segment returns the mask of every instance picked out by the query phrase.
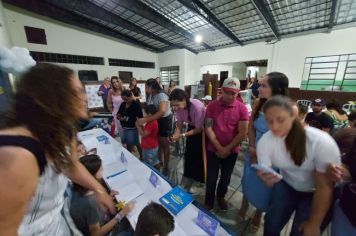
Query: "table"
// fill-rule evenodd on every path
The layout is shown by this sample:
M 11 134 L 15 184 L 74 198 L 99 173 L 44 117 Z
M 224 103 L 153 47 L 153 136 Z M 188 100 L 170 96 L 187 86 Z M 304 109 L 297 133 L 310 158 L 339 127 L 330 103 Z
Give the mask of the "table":
M 104 169 L 104 177 L 107 178 L 113 167 L 118 169 L 125 168 L 131 173 L 136 184 L 143 190 L 143 194 L 135 199 L 135 209 L 127 217 L 133 228 L 136 226 L 138 216 L 141 211 L 149 202 L 154 201 L 159 203 L 159 198 L 171 190 L 172 188 L 168 180 L 154 169 L 143 163 L 130 153 L 125 148 L 102 129 L 94 129 L 81 132 L 78 133 L 78 139 L 82 142 L 86 149 L 97 148 L 97 154 L 102 158 Z M 195 236 L 208 235 L 194 223 L 200 209 L 212 216 L 211 214 L 202 209 L 196 201 L 192 201 L 194 202 L 185 208 L 175 217 L 175 230 L 169 235 L 176 236 L 185 236 L 183 235 Z M 229 230 L 220 223 L 216 233 L 217 236 L 234 235 L 234 233 Z M 160 186 L 156 188 L 148 181 L 152 171 L 157 175 L 160 181 Z M 123 164 L 120 160 L 120 156 L 123 151 L 124 154 L 128 163 Z M 108 141 L 106 143 L 98 140 L 99 135 L 100 137 L 106 136 Z M 120 189 L 114 189 L 116 190 L 120 192 Z

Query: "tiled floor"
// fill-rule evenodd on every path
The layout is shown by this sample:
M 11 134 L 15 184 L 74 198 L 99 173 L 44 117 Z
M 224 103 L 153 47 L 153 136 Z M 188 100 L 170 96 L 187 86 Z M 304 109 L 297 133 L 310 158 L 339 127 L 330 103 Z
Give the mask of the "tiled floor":
M 216 215 L 222 222 L 239 235 L 263 235 L 263 231 L 262 228 L 254 234 L 249 233 L 249 220 L 242 222 L 237 222 L 237 212 L 241 204 L 242 199 L 241 186 L 241 180 L 243 167 L 243 163 L 241 159 L 239 159 L 236 164 L 232 175 L 230 184 L 228 192 L 225 199 L 228 200 L 229 210 L 225 211 L 220 210 L 216 203 L 214 210 L 211 212 Z M 171 160 L 173 165 L 170 166 L 177 166 L 177 172 L 178 180 L 181 180 L 183 172 L 183 160 L 172 153 Z M 204 205 L 204 200 L 205 190 L 203 185 L 202 187 L 198 188 L 198 194 L 194 195 L 197 201 Z M 250 217 L 253 213 L 253 209 L 250 207 L 248 214 Z M 179 158 L 178 165 L 173 164 L 177 162 Z

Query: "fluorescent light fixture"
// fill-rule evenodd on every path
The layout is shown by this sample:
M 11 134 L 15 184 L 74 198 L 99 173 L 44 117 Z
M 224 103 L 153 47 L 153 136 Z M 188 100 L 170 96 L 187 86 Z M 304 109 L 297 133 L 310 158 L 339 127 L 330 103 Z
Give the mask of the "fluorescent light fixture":
M 203 41 L 203 37 L 200 35 L 196 35 L 195 38 L 195 42 L 200 43 Z

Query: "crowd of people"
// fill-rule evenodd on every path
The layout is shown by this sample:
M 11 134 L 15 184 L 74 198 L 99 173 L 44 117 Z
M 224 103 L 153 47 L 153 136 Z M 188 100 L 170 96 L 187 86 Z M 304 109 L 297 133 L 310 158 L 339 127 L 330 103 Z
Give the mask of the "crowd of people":
M 252 114 L 249 113 L 244 103 L 238 97 L 241 82 L 236 78 L 226 78 L 221 87 L 221 96 L 206 106 L 202 101 L 190 97 L 171 82 L 168 92 L 164 91 L 158 79 L 153 77 L 145 82 L 146 102 L 141 104 L 141 92 L 134 77 L 131 81 L 127 89 L 117 76 L 105 79 L 97 94 L 102 97 L 105 109 L 112 113 L 114 126 L 121 141 L 131 153 L 137 149 L 140 159 L 168 176 L 170 169 L 170 145 L 182 139 L 186 139 L 183 177 L 188 180 L 183 187 L 189 191 L 193 182 L 205 184 L 205 196 L 204 205 L 207 210 L 213 210 L 216 201 L 220 209 L 228 211 L 229 205 L 225 198 L 242 142 L 248 139 L 248 150 L 244 153 L 243 192 L 243 201 L 236 220 L 246 220 L 249 204 L 256 208 L 249 227 L 251 232 L 255 232 L 260 228 L 261 218 L 265 214 L 264 235 L 279 235 L 294 213 L 291 235 L 319 236 L 334 218 L 333 207 L 338 209 L 338 220 L 343 216 L 342 227 L 332 226 L 336 235 L 351 235 L 356 233 L 355 195 L 356 161 L 355 151 L 356 139 L 356 111 L 347 115 L 335 100 L 326 102 L 319 98 L 312 101 L 311 106 L 312 111 L 308 113 L 309 108 L 292 101 L 288 96 L 289 79 L 284 73 L 270 72 L 260 79 L 254 96 Z M 1 192 L 0 235 L 70 235 L 70 230 L 61 213 L 64 202 L 64 193 L 70 181 L 72 192 L 70 213 L 78 229 L 85 235 L 166 235 L 174 229 L 174 219 L 164 207 L 156 203 L 151 203 L 143 209 L 139 216 L 135 231 L 128 226 L 125 216 L 135 207 L 133 203 L 127 203 L 120 212 L 116 211 L 112 197 L 118 192 L 106 188 L 102 180 L 103 167 L 99 156 L 85 151 L 76 138 L 78 120 L 88 118 L 85 90 L 73 71 L 65 67 L 42 63 L 33 67 L 18 80 L 15 93 L 9 109 L 0 117 L 0 183 L 6 191 Z

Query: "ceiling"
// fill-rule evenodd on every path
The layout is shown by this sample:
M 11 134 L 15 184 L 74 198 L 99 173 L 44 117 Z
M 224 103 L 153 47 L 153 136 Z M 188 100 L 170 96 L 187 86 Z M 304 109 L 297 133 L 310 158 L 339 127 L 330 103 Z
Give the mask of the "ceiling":
M 172 49 L 186 49 L 194 53 L 247 44 L 259 41 L 275 42 L 286 36 L 291 36 L 297 33 L 307 34 L 317 31 L 330 32 L 334 26 L 342 25 L 356 21 L 356 1 L 352 0 L 3 0 L 3 2 L 73 25 L 119 39 L 154 52 L 161 52 Z M 203 39 L 202 43 L 196 43 L 194 39 L 196 35 L 201 35 Z

